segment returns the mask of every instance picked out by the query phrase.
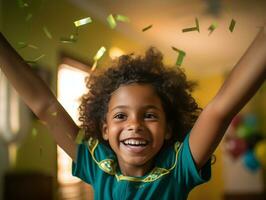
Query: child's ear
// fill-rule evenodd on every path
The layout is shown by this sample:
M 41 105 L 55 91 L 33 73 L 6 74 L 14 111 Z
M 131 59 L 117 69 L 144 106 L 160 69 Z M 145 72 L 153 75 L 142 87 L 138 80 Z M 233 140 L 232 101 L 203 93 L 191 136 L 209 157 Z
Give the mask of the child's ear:
M 108 130 L 106 122 L 104 122 L 102 128 L 102 136 L 104 140 L 108 141 Z

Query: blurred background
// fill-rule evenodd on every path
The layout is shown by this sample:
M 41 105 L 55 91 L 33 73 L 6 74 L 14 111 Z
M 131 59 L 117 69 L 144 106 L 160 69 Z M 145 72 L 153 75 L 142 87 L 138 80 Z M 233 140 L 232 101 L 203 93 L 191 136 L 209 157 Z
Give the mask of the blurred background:
M 143 54 L 148 47 L 155 46 L 164 54 L 164 62 L 168 65 L 174 67 L 182 67 L 190 79 L 198 81 L 199 85 L 193 94 L 202 108 L 215 94 L 232 68 L 251 43 L 259 29 L 266 20 L 266 0 L 137 0 L 133 1 L 121 0 L 0 0 L 0 29 L 18 52 L 46 82 L 72 117 L 78 123 L 78 117 L 77 108 L 79 104 L 79 97 L 85 92 L 84 79 L 90 72 L 91 66 L 104 67 L 118 56 L 127 53 Z M 89 186 L 82 183 L 77 179 L 71 176 L 71 161 L 53 141 L 44 125 L 29 111 L 6 80 L 0 70 L 0 199 L 93 199 L 93 191 Z M 212 180 L 196 188 L 190 193 L 189 200 L 200 199 L 224 200 L 239 199 L 265 199 L 266 182 L 266 87 L 264 84 L 247 106 L 238 114 L 232 122 L 222 142 L 215 153 L 216 161 L 212 167 Z M 77 27 L 73 22 L 90 17 L 91 22 Z M 94 57 L 100 48 L 105 50 L 102 56 Z M 178 48 L 176 52 L 172 47 Z

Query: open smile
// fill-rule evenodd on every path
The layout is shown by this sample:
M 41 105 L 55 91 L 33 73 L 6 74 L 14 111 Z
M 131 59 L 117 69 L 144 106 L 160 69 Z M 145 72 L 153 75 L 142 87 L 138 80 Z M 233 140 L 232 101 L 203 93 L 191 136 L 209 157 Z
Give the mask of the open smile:
M 130 139 L 126 139 L 121 141 L 122 145 L 126 148 L 127 151 L 134 153 L 140 153 L 146 149 L 149 143 L 150 142 L 146 140 L 141 138 L 142 139 L 137 138 L 139 139 L 133 138 L 135 139 L 131 138 L 128 138 Z

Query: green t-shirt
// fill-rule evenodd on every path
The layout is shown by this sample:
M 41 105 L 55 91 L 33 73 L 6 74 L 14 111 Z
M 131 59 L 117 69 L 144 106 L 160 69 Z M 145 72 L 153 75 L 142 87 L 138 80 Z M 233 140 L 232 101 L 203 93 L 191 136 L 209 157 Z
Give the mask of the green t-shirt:
M 211 175 L 210 161 L 198 172 L 192 157 L 189 146 L 189 133 L 183 143 L 176 142 L 173 146 L 167 148 L 160 152 L 156 158 L 155 163 L 155 167 L 146 175 L 142 177 L 137 177 L 123 176 L 120 172 L 115 154 L 110 148 L 105 145 L 100 143 L 95 139 L 90 139 L 85 143 L 79 144 L 77 155 L 77 161 L 73 163 L 72 170 L 72 174 L 78 177 L 87 183 L 92 185 L 94 190 L 94 199 L 96 200 L 123 199 L 133 199 L 137 200 L 144 199 L 163 199 L 167 200 L 172 199 L 180 200 L 187 199 L 188 194 L 191 190 L 194 187 L 209 180 Z

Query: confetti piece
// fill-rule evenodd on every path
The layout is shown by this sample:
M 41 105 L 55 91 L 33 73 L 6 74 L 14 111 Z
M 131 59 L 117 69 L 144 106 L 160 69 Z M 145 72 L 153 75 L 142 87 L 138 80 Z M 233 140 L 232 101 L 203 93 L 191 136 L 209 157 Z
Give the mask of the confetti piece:
M 22 0 L 17 0 L 18 5 L 21 9 L 22 8 L 30 6 L 25 2 Z
M 236 21 L 233 19 L 232 19 L 230 24 L 229 29 L 232 33 L 233 32 L 235 27 Z
M 59 40 L 63 43 L 66 43 L 71 44 L 76 42 L 77 40 L 76 39 L 72 39 L 69 37 L 70 38 L 65 38 L 63 37 Z
M 24 42 L 18 42 L 18 44 L 20 49 L 25 48 L 29 45 L 28 44 Z
M 75 141 L 77 144 L 81 144 L 83 140 L 85 137 L 85 131 L 82 129 L 80 129 L 77 136 L 76 137 Z
M 26 45 L 30 48 L 34 49 L 38 49 L 38 47 L 34 45 L 30 44 Z
M 111 13 L 106 19 L 111 29 L 114 29 L 115 28 L 117 24 L 115 20 L 115 19 Z
M 115 17 L 116 20 L 118 21 L 125 22 L 129 22 L 130 21 L 128 17 L 123 15 L 117 14 Z
M 153 25 L 150 25 L 142 29 L 142 32 L 144 32 L 150 29 L 150 27 L 151 29 Z
M 186 54 L 185 52 L 181 50 L 176 48 L 177 47 L 172 47 L 173 50 L 179 53 L 176 63 L 177 66 L 181 66 L 181 65 Z
M 34 49 L 38 49 L 38 47 L 34 45 L 25 43 L 26 42 L 18 42 L 19 48 L 22 49 L 28 47 Z
M 88 18 L 84 18 L 76 21 L 74 23 L 76 27 L 82 26 L 88 24 L 92 22 L 92 19 L 90 17 L 86 17 Z
M 215 22 L 211 24 L 208 29 L 210 31 L 209 34 L 209 35 L 213 33 L 212 32 L 218 27 L 218 24 Z
M 45 56 L 45 54 L 43 54 L 33 60 L 35 62 L 36 62 Z
M 51 34 L 48 30 L 47 27 L 43 26 L 43 30 L 46 36 L 50 39 L 52 39 L 52 35 Z
M 54 112 L 50 114 L 53 116 L 57 116 L 57 112 Z
M 30 13 L 28 13 L 25 19 L 25 21 L 29 21 L 32 17 L 32 14 Z
M 182 32 L 185 32 L 196 31 L 200 32 L 199 26 L 199 22 L 197 18 L 195 18 L 196 27 L 194 27 L 182 29 Z
M 33 128 L 32 131 L 32 135 L 34 138 L 37 134 L 38 133 L 36 128 Z
M 106 50 L 106 49 L 103 45 L 97 52 L 93 59 L 95 60 L 99 60 L 104 54 Z

